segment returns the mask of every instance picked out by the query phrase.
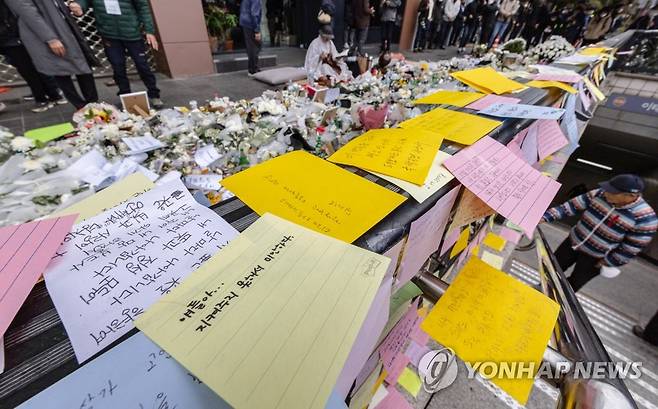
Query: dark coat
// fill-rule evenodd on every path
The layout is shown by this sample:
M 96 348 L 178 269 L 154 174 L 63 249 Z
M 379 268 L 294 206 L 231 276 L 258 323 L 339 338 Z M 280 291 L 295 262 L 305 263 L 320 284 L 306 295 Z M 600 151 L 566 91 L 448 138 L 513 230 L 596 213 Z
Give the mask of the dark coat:
M 18 18 L 20 35 L 21 39 L 29 53 L 35 66 L 40 73 L 52 76 L 67 76 L 79 74 L 88 74 L 92 72 L 82 47 L 87 47 L 87 52 L 92 55 L 91 51 L 79 31 L 74 31 L 64 16 L 68 14 L 68 7 L 60 0 L 5 0 L 8 6 Z M 66 50 L 66 54 L 62 57 L 57 56 L 49 49 L 48 42 L 52 40 L 61 40 Z
M 121 15 L 107 14 L 104 0 L 77 0 L 83 9 L 93 8 L 96 21 L 96 27 L 103 38 L 133 41 L 142 39 L 142 26 L 147 34 L 155 34 L 155 30 L 149 4 L 147 0 L 117 0 L 121 11 Z
M 16 17 L 6 5 L 4 0 L 0 0 L 0 47 L 6 47 L 17 46 L 21 44 L 19 36 L 18 21 Z
M 358 29 L 364 29 L 369 27 L 371 15 L 370 14 L 370 7 L 369 0 L 352 0 L 352 8 L 354 27 Z

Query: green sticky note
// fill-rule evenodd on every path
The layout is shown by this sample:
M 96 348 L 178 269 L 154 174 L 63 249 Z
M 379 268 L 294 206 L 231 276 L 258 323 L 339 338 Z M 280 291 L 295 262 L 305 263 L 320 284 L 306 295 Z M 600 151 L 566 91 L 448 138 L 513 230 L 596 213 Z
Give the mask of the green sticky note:
M 390 312 L 390 316 L 402 305 L 417 296 L 422 294 L 422 292 L 416 285 L 411 282 L 408 282 L 402 287 L 392 295 L 391 299 Z
M 37 142 L 46 143 L 53 140 L 65 135 L 74 131 L 75 129 L 69 122 L 60 124 L 26 131 L 24 136 Z

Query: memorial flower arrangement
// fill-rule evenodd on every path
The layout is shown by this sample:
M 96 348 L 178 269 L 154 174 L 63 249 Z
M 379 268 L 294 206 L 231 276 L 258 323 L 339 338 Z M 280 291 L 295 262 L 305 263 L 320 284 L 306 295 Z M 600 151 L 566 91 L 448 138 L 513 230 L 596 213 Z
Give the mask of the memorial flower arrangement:
M 549 39 L 538 45 L 530 49 L 526 54 L 526 59 L 528 64 L 540 62 L 541 63 L 548 64 L 561 57 L 570 55 L 574 53 L 575 49 L 564 37 L 553 35 Z

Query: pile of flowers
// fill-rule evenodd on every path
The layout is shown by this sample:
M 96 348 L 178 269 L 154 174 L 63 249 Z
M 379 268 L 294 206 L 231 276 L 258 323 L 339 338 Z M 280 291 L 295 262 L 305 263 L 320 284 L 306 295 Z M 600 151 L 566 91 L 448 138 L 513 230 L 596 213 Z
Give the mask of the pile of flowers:
M 559 58 L 573 54 L 575 49 L 564 37 L 553 35 L 549 39 L 538 45 L 530 49 L 526 54 L 526 64 L 535 64 L 537 63 L 548 64 Z

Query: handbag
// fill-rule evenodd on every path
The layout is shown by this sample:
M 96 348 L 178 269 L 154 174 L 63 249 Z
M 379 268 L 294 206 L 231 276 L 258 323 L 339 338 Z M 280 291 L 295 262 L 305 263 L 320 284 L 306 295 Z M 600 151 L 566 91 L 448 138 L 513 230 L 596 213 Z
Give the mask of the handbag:
M 92 50 L 88 44 L 77 23 L 73 18 L 68 10 L 69 9 L 63 10 L 62 7 L 62 3 L 58 1 L 54 1 L 58 9 L 71 30 L 86 60 L 90 67 L 100 67 L 101 63 L 95 55 Z

